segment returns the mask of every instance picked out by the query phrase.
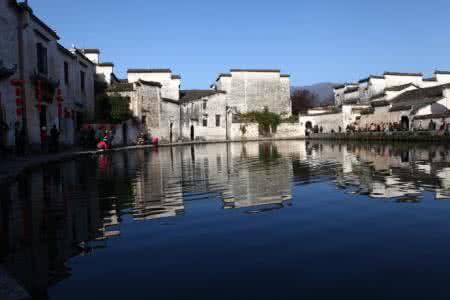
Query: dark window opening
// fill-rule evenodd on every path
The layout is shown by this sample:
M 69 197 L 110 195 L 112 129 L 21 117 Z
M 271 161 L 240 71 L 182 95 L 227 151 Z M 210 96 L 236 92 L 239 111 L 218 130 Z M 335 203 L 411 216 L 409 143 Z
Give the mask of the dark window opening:
M 216 115 L 216 127 L 220 127 L 221 125 L 221 116 L 220 115 Z
M 207 123 L 208 123 L 206 118 L 204 119 L 203 120 L 203 127 L 207 127 Z
M 205 100 L 203 103 L 203 110 L 206 110 L 207 108 L 207 103 Z
M 141 121 L 142 124 L 146 124 L 146 116 L 142 116 Z
M 64 62 L 64 80 L 66 85 L 70 84 L 69 83 L 69 66 L 68 62 Z
M 80 72 L 80 78 L 81 90 L 84 91 L 85 91 L 85 72 L 81 71 Z
M 48 67 L 47 52 L 47 48 L 46 48 L 40 43 L 38 43 L 36 47 L 37 53 L 37 64 L 38 72 L 42 74 L 48 74 Z

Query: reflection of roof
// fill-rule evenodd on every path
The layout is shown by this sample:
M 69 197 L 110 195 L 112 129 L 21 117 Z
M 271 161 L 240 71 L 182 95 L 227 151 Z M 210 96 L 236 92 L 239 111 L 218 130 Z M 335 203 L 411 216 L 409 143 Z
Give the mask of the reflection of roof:
M 207 97 L 218 94 L 223 94 L 226 92 L 214 90 L 180 90 L 180 99 L 182 102 L 186 102 L 196 100 L 203 99 L 201 98 Z

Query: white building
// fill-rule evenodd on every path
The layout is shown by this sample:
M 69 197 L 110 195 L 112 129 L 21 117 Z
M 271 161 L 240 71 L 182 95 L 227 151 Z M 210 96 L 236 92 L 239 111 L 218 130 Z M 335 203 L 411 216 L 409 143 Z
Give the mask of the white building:
M 300 123 L 301 131 L 312 130 L 316 126 L 316 130 L 324 133 L 337 132 L 343 132 L 348 125 L 355 124 L 361 128 L 365 128 L 371 124 L 390 123 L 399 123 L 406 131 L 420 125 L 424 128 L 423 121 L 432 119 L 439 124 L 443 118 L 448 118 L 449 104 L 450 99 L 448 94 L 450 79 L 450 72 L 442 71 L 436 71 L 431 78 L 427 79 L 420 73 L 385 72 L 382 77 L 372 75 L 355 83 L 339 85 L 334 88 L 335 100 L 335 106 L 311 109 L 306 115 L 300 116 Z
M 15 137 L 21 134 L 28 145 L 37 147 L 41 144 L 40 131 L 42 127 L 50 128 L 54 125 L 61 130 L 60 142 L 67 145 L 74 145 L 76 137 L 76 131 L 83 122 L 91 120 L 94 116 L 95 97 L 94 92 L 94 79 L 95 69 L 94 64 L 77 49 L 68 50 L 58 43 L 59 37 L 57 33 L 36 16 L 27 4 L 14 1 L 0 1 L 0 40 L 2 46 L 0 50 L 0 111 L 0 119 L 3 123 L 0 141 L 3 146 L 12 147 L 16 144 Z

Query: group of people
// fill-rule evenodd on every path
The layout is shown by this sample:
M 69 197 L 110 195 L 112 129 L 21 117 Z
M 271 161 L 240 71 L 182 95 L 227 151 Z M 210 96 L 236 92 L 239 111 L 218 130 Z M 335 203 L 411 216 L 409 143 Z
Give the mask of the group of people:
M 80 145 L 87 148 L 95 148 L 104 150 L 113 148 L 112 147 L 114 139 L 114 135 L 115 129 L 113 128 L 107 129 L 109 128 L 101 127 L 94 129 L 91 125 L 86 128 L 81 129 L 80 134 Z
M 50 152 L 51 153 L 55 153 L 59 152 L 59 140 L 60 132 L 56 126 L 54 124 L 49 133 L 46 126 L 41 127 L 40 131 L 41 147 L 41 152 L 44 153 Z
M 348 133 L 355 132 L 391 132 L 408 131 L 409 129 L 403 126 L 399 123 L 397 122 L 387 122 L 373 123 L 367 124 L 364 126 L 360 126 L 359 124 L 355 122 L 356 123 L 349 124 L 346 129 L 347 134 Z

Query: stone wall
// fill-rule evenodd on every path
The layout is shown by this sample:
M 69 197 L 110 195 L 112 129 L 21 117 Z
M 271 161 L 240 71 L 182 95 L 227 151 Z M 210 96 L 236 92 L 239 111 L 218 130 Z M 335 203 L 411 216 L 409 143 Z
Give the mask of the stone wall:
M 272 112 L 289 115 L 291 114 L 290 85 L 289 77 L 280 75 L 279 71 L 238 70 L 232 70 L 230 75 L 220 77 L 216 84 L 217 89 L 227 92 L 227 101 L 229 106 L 234 107 L 240 112 L 261 111 L 267 108 Z
M 291 138 L 302 137 L 304 136 L 304 132 L 302 132 L 299 123 L 281 123 L 277 128 L 276 133 L 272 136 L 275 138 L 281 138 L 279 139 L 286 138 Z
M 254 123 L 232 123 L 230 126 L 230 139 L 233 140 L 258 139 L 259 137 L 259 133 L 258 124 Z
M 305 137 L 305 131 L 307 127 L 308 123 L 310 123 L 312 127 L 317 126 L 323 128 L 323 133 L 329 133 L 333 130 L 335 132 L 339 132 L 339 125 L 342 131 L 346 131 L 343 122 L 343 113 L 336 113 L 334 114 L 312 115 L 306 115 L 300 116 L 299 120 L 300 124 L 300 135 Z

